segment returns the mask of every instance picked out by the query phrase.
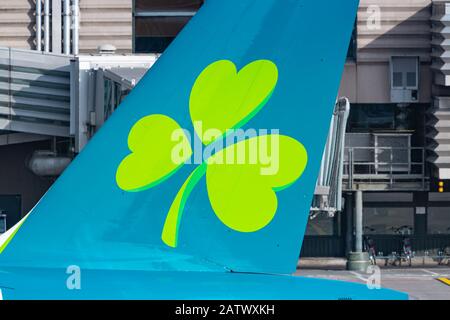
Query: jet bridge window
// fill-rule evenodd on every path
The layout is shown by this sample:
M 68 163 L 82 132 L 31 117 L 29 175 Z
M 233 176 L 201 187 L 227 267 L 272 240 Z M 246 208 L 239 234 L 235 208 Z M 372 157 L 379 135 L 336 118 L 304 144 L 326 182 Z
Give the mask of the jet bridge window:
M 138 53 L 162 53 L 202 5 L 204 0 L 135 0 L 134 5 L 134 51 Z
M 106 78 L 104 81 L 104 120 L 108 119 L 111 114 L 112 114 L 122 101 L 129 92 L 129 90 L 124 90 L 121 85 L 121 84 Z

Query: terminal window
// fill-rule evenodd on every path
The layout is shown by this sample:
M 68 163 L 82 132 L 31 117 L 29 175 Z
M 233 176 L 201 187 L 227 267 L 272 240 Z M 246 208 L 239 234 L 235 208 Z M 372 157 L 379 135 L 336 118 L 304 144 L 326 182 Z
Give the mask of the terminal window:
M 428 207 L 428 219 L 427 223 L 428 227 L 428 234 L 450 234 L 450 211 L 448 207 Z
M 415 212 L 413 207 L 376 207 L 378 208 L 365 207 L 363 213 L 364 232 L 368 234 L 395 235 L 396 234 L 396 229 L 405 226 L 414 228 L 414 216 Z
M 418 108 L 412 107 L 400 107 L 396 104 L 352 104 L 351 106 L 347 131 L 350 132 L 369 132 L 379 130 L 411 130 L 415 128 L 418 117 Z
M 134 52 L 139 53 L 162 53 L 202 5 L 204 0 L 134 0 Z

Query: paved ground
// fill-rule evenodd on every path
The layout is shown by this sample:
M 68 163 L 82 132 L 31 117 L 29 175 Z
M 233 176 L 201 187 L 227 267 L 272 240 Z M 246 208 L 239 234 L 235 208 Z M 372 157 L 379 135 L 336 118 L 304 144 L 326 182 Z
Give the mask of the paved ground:
M 426 300 L 430 299 L 437 300 L 450 300 L 450 285 L 446 285 L 436 279 L 441 277 L 450 279 L 450 267 L 447 266 L 443 267 L 433 266 L 431 267 L 417 267 L 405 268 L 393 267 L 381 268 L 381 286 L 408 293 L 411 299 L 416 300 Z M 371 275 L 368 274 L 343 270 L 328 270 L 323 268 L 321 269 L 299 269 L 296 274 L 300 276 L 312 277 L 366 283 L 365 279 Z

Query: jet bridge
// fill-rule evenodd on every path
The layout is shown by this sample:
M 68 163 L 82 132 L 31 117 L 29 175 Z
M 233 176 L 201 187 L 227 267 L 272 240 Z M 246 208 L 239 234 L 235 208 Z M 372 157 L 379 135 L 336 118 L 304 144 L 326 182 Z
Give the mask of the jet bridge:
M 51 136 L 69 137 L 70 107 L 70 56 L 48 53 L 44 54 L 37 51 L 6 48 L 0 48 L 0 131 L 5 130 L 15 133 L 22 133 Z
M 341 211 L 343 206 L 342 201 L 342 181 L 344 161 L 345 139 L 345 134 L 347 122 L 350 110 L 350 104 L 347 98 L 341 98 L 337 100 L 331 121 L 329 134 L 323 155 L 321 166 L 315 190 L 310 213 L 311 218 L 315 218 L 318 214 L 325 213 L 332 217 L 337 212 Z
M 55 137 L 74 138 L 74 151 L 79 152 L 98 129 L 157 59 L 158 55 L 119 55 L 114 53 L 89 55 L 67 55 L 31 50 L 26 50 L 0 47 L 0 145 L 45 140 Z

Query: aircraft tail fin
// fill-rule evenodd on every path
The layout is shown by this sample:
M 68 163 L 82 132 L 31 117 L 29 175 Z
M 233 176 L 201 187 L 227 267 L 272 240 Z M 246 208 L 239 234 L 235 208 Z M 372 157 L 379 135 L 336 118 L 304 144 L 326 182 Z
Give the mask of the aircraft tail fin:
M 202 8 L 47 193 L 4 247 L 0 257 L 0 266 L 66 267 L 72 265 L 88 268 L 160 270 L 229 270 L 251 272 L 290 273 L 295 270 L 307 222 L 311 201 L 358 4 L 357 0 L 323 1 L 319 4 L 313 0 L 208 0 Z M 243 149 L 248 157 L 240 162 L 239 154 Z

